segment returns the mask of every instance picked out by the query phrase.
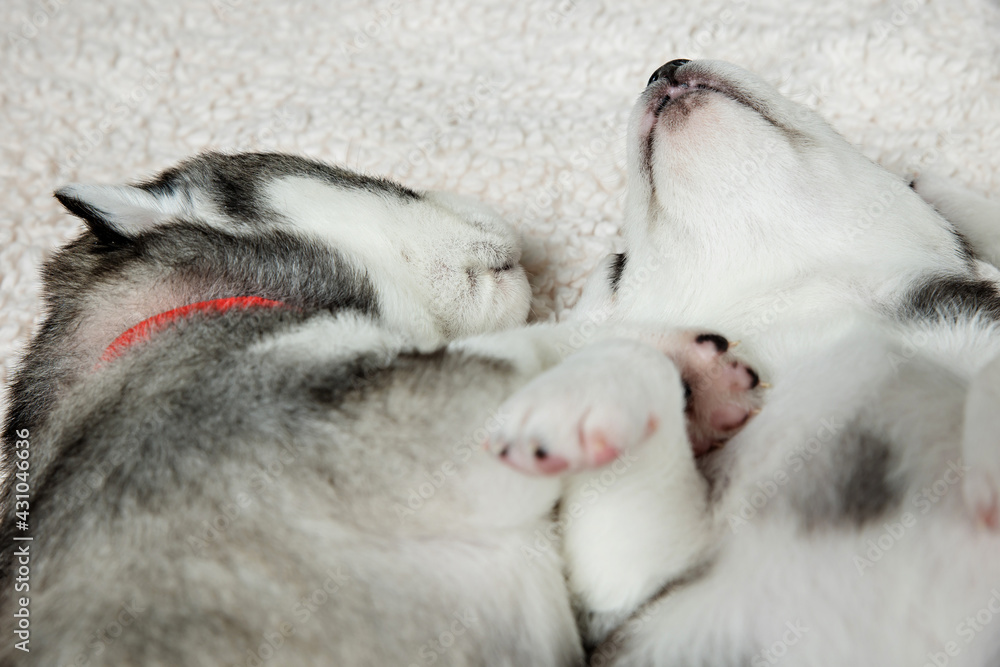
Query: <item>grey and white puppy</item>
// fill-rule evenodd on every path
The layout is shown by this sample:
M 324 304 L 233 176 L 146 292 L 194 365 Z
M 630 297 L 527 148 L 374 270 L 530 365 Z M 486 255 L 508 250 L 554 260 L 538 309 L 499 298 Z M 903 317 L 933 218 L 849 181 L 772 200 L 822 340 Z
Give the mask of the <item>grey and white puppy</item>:
M 68 186 L 55 196 L 89 228 L 45 265 L 46 316 L 14 379 L 4 441 L 8 469 L 3 501 L 0 664 L 54 665 L 575 665 L 584 657 L 563 573 L 562 540 L 568 525 L 552 519 L 557 501 L 575 518 L 608 512 L 627 517 L 638 499 L 678 477 L 682 487 L 695 471 L 686 429 L 704 444 L 723 440 L 740 428 L 756 401 L 755 374 L 729 357 L 722 337 L 630 328 L 654 346 L 605 332 L 580 345 L 572 328 L 543 326 L 451 341 L 524 323 L 530 296 L 514 232 L 486 207 L 448 195 L 425 193 L 288 155 L 209 155 L 182 164 L 139 186 Z M 501 448 L 510 463 L 550 474 L 603 465 L 599 484 L 523 475 L 483 451 L 481 444 L 509 421 L 500 403 L 576 347 L 583 348 L 560 366 L 558 398 L 588 417 L 565 422 L 559 412 L 516 421 L 572 434 L 583 447 L 561 456 L 536 447 L 525 461 L 514 447 Z M 645 514 L 580 541 L 619 543 L 649 556 Z M 570 532 L 587 532 L 585 517 Z M 18 618 L 30 610 L 30 629 Z

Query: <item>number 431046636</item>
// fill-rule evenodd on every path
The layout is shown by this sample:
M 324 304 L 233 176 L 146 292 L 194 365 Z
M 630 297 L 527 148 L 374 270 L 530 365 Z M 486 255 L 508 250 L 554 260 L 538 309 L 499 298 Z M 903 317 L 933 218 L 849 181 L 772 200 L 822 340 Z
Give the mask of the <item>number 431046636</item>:
M 24 526 L 21 530 L 26 530 L 30 507 L 28 499 L 30 490 L 29 479 L 29 463 L 30 449 L 29 432 L 26 428 L 15 431 L 16 438 L 15 445 L 15 458 L 14 465 L 16 470 L 14 475 L 15 479 L 15 513 L 18 520 L 18 526 Z

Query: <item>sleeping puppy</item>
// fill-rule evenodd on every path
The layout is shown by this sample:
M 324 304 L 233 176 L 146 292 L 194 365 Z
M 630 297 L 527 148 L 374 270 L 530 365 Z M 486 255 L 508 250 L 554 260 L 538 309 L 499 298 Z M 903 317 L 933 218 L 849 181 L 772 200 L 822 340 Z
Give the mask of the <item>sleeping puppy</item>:
M 728 354 L 726 340 L 716 335 L 610 324 L 580 345 L 571 326 L 523 327 L 531 296 L 513 229 L 482 204 L 440 193 L 422 192 L 295 156 L 247 153 L 201 155 L 138 185 L 64 187 L 55 196 L 87 226 L 43 267 L 47 313 L 14 378 L 3 442 L 5 467 L 0 550 L 0 664 L 151 666 L 368 665 L 578 665 L 584 655 L 563 574 L 562 524 L 552 516 L 559 500 L 581 528 L 604 514 L 628 515 L 649 487 L 651 507 L 666 489 L 697 479 L 687 433 L 701 443 L 723 440 L 741 427 L 760 397 L 755 374 Z M 519 426 L 580 433 L 583 447 L 568 455 L 537 448 L 524 460 L 510 447 L 506 459 L 551 475 L 602 466 L 596 477 L 566 489 L 559 478 L 517 474 L 481 449 L 488 430 L 516 419 Z M 567 422 L 556 412 L 529 421 L 497 409 L 513 393 L 531 397 L 532 380 L 554 365 L 568 387 L 560 398 L 587 420 Z M 649 555 L 649 512 L 618 523 L 603 538 Z
M 871 162 L 811 111 L 786 99 L 760 78 L 728 63 L 676 60 L 656 70 L 634 108 L 629 125 L 625 253 L 609 258 L 590 282 L 574 318 L 580 328 L 595 322 L 655 321 L 663 325 L 708 328 L 744 342 L 741 351 L 773 386 L 763 413 L 723 448 L 711 448 L 696 459 L 699 472 L 657 497 L 645 538 L 656 553 L 631 554 L 604 539 L 623 516 L 591 516 L 570 526 L 566 539 L 570 587 L 590 612 L 584 620 L 594 665 L 872 665 L 995 665 L 1000 658 L 1000 581 L 998 493 L 1000 466 L 1000 303 L 995 268 L 979 258 L 996 257 L 1000 218 L 989 219 L 990 205 L 940 197 L 962 234 L 898 177 Z M 556 367 L 548 388 L 515 405 L 524 411 L 545 411 L 559 391 Z M 502 437 L 529 452 L 539 438 L 509 425 Z M 578 437 L 545 443 L 546 451 L 579 448 Z

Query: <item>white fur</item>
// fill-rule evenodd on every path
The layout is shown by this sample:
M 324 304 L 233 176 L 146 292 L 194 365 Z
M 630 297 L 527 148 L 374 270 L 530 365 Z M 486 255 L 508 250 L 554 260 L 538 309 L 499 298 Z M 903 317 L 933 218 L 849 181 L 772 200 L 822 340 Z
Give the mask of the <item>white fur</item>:
M 520 245 L 514 231 L 484 205 L 473 208 L 446 195 L 432 194 L 420 201 L 373 197 L 370 193 L 330 187 L 321 181 L 302 177 L 282 177 L 267 187 L 268 200 L 303 232 L 320 237 L 366 268 L 385 306 L 387 323 L 399 330 L 423 332 L 422 346 L 437 346 L 445 339 L 505 328 L 524 322 L 530 299 L 519 264 Z M 496 270 L 510 264 L 508 272 Z
M 140 233 L 174 216 L 182 214 L 189 209 L 177 197 L 155 196 L 143 189 L 127 185 L 107 186 L 84 184 L 70 184 L 59 189 L 56 194 L 88 203 L 92 207 L 104 213 L 107 221 L 122 234 Z
M 1000 265 L 1000 236 L 997 232 L 1000 225 L 1000 204 L 979 195 L 958 187 L 939 176 L 932 174 L 922 176 L 915 181 L 914 187 L 919 194 L 934 205 L 937 210 L 948 219 L 960 225 L 960 230 L 975 248 L 978 256 L 995 267 Z
M 710 520 L 689 536 L 690 484 L 674 484 L 672 498 L 651 496 L 645 508 L 626 503 L 602 505 L 601 510 L 648 539 L 649 517 L 658 517 L 666 561 L 681 553 L 694 566 L 703 552 L 688 545 L 712 544 L 711 574 L 662 598 L 608 638 L 598 660 L 628 665 L 667 664 L 921 665 L 944 656 L 948 664 L 983 665 L 1000 650 L 1000 618 L 968 637 L 965 617 L 988 604 L 1000 579 L 1000 535 L 978 523 L 973 503 L 996 497 L 1000 460 L 997 444 L 1000 380 L 1000 339 L 996 326 L 983 321 L 932 332 L 890 321 L 885 315 L 917 277 L 937 273 L 976 278 L 985 270 L 965 262 L 946 221 L 898 178 L 866 159 L 813 113 L 787 100 L 752 74 L 726 63 L 699 60 L 688 65 L 691 84 L 702 83 L 728 92 L 704 92 L 687 115 L 651 117 L 657 90 L 648 89 L 633 111 L 628 138 L 629 180 L 624 231 L 628 264 L 617 294 L 601 275 L 591 281 L 575 319 L 658 320 L 666 324 L 705 327 L 744 342 L 741 352 L 776 386 L 764 413 L 724 449 L 720 460 L 730 480 Z M 849 524 L 802 529 L 794 499 L 778 487 L 751 520 L 735 521 L 743 502 L 782 474 L 801 487 L 802 443 L 858 418 L 905 445 L 893 469 L 907 483 L 899 509 L 859 529 Z M 573 572 L 600 572 L 627 591 L 643 558 L 622 558 L 599 527 L 568 542 Z M 994 206 L 982 202 L 955 212 L 981 214 L 962 230 L 987 258 L 1000 238 Z M 891 545 L 869 568 L 857 563 L 880 538 Z M 653 133 L 651 174 L 644 170 L 643 151 L 648 131 Z M 947 492 L 931 504 L 921 490 L 936 483 Z M 756 109 L 735 100 L 738 95 L 756 101 Z M 916 522 L 893 537 L 906 518 Z M 967 476 L 963 460 L 977 470 Z
M 966 464 L 972 468 L 969 479 L 963 488 L 967 504 L 985 521 L 991 524 L 992 528 L 997 529 L 1000 518 L 996 513 L 998 502 L 997 494 L 1000 487 L 1000 458 L 997 454 L 997 446 L 1000 439 L 1000 355 L 973 378 L 965 408 L 963 451 Z

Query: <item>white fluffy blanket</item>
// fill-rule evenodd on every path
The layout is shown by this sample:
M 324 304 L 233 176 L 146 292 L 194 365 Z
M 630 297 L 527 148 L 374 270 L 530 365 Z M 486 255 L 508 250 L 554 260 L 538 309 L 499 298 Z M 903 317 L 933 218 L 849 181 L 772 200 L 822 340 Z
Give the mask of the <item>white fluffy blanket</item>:
M 927 169 L 951 173 L 981 192 L 1000 191 L 1000 7 L 995 0 L 817 0 L 660 0 L 651 3 L 586 0 L 544 0 L 540 2 L 408 0 L 277 2 L 258 0 L 1 0 L 3 43 L 0 53 L 0 377 L 2 381 L 38 316 L 38 265 L 48 252 L 77 232 L 79 226 L 49 195 L 59 185 L 70 181 L 121 182 L 145 177 L 189 155 L 210 148 L 290 151 L 393 177 L 417 188 L 454 190 L 483 198 L 520 226 L 528 241 L 527 261 L 534 274 L 536 318 L 553 318 L 574 304 L 587 271 L 616 244 L 623 188 L 623 130 L 628 111 L 653 69 L 673 58 L 717 57 L 754 69 L 821 113 L 873 158 L 899 172 Z

